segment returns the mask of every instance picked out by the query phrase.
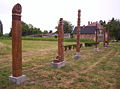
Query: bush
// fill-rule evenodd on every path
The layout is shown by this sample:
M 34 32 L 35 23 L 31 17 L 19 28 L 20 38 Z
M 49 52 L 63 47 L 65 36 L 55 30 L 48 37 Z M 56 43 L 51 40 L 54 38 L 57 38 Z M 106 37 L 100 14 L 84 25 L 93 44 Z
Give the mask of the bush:
M 4 36 L 3 35 L 0 31 L 0 37 Z
M 22 37 L 22 40 L 34 40 L 47 41 L 57 41 L 59 39 L 55 38 L 48 38 L 34 37 Z M 64 38 L 64 42 L 76 42 L 76 39 L 74 38 Z M 80 39 L 81 42 L 88 43 L 96 43 L 92 40 L 86 39 Z M 9 40 L 12 38 L 10 37 L 0 37 L 0 39 L 4 39 Z
M 47 38 L 35 37 L 22 37 L 22 40 L 34 40 L 47 41 L 57 41 L 57 38 Z
M 90 43 L 85 43 L 85 47 L 86 46 L 90 47 L 95 45 L 100 43 L 92 42 Z
M 0 39 L 6 40 L 10 40 L 12 38 L 10 37 L 0 37 Z

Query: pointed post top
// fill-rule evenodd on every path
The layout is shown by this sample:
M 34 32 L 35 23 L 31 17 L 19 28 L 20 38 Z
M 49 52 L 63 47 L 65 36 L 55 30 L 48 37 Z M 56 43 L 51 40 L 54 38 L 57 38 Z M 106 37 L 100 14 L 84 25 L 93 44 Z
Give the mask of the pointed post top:
M 79 8 L 78 10 L 79 14 L 81 11 Z
M 64 20 L 62 19 L 64 18 L 60 18 L 60 21 Z
M 80 26 L 80 22 L 81 10 L 79 8 L 78 13 L 78 17 L 77 26 Z
M 80 18 L 80 16 L 81 10 L 79 8 L 78 13 L 78 18 Z
M 22 11 L 22 6 L 18 3 L 13 7 L 12 12 L 13 14 L 17 14 L 20 15 Z
M 60 18 L 59 23 L 59 24 L 63 24 L 63 18 Z

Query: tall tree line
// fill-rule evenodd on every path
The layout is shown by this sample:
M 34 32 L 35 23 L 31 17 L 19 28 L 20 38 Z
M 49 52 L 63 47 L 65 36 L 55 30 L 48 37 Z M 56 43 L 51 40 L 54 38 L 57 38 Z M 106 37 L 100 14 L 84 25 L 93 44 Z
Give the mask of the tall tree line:
M 41 28 L 37 28 L 32 25 L 33 24 L 28 24 L 22 21 L 22 36 L 24 36 L 36 34 L 41 34 L 43 32 L 39 29 Z M 11 32 L 10 30 L 9 36 L 11 36 Z
M 3 36 L 3 25 L 0 19 L 0 37 Z
M 63 27 L 64 33 L 68 33 L 72 34 L 73 29 L 73 25 L 68 21 L 64 20 Z M 57 29 L 59 27 L 57 26 L 54 28 Z M 57 32 L 58 31 L 54 32 L 57 33 Z
M 109 20 L 107 24 L 104 20 L 104 23 L 102 20 L 101 23 L 106 29 L 110 31 L 110 36 L 111 38 L 116 40 L 120 40 L 120 20 L 119 19 L 114 19 L 113 17 L 110 21 Z

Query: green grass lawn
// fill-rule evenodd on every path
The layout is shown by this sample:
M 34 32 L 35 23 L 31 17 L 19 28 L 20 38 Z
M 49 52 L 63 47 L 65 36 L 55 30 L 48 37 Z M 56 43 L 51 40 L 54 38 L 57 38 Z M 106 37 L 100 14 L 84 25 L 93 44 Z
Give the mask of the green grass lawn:
M 27 78 L 26 82 L 20 85 L 12 84 L 14 83 L 9 82 L 8 78 L 11 73 L 11 41 L 9 40 L 0 40 L 0 89 L 120 89 L 120 43 L 110 43 L 111 47 L 105 48 L 102 47 L 102 45 L 99 45 L 100 49 L 100 52 L 96 52 L 94 51 L 94 47 L 91 47 L 81 48 L 81 59 L 79 60 L 74 60 L 73 57 L 76 54 L 75 49 L 70 51 L 65 52 L 65 59 L 67 63 L 65 67 L 59 69 L 53 68 L 51 66 L 51 61 L 54 60 L 57 55 L 57 42 L 55 41 L 45 41 L 23 40 L 22 44 L 23 48 L 23 72 L 27 77 Z M 76 44 L 73 42 L 65 42 L 64 44 L 66 45 L 71 44 Z

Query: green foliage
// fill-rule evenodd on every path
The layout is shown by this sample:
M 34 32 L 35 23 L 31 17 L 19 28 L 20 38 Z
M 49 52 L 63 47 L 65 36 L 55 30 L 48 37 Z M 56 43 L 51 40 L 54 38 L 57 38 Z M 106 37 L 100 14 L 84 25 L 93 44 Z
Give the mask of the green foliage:
M 110 36 L 116 40 L 120 40 L 120 20 L 115 20 L 113 17 L 112 20 L 111 19 L 108 23 L 104 25 L 106 28 L 106 29 L 110 30 Z
M 57 41 L 59 39 L 55 38 L 46 38 L 34 37 L 24 37 L 21 39 L 26 40 L 35 40 L 48 41 Z M 76 42 L 76 39 L 74 38 L 64 38 L 64 42 Z M 93 40 L 85 39 L 80 39 L 81 42 L 93 43 L 94 41 Z
M 64 20 L 64 26 L 63 24 L 64 33 L 72 33 L 73 29 L 73 25 L 68 21 Z M 56 25 L 55 29 L 59 28 L 57 27 Z M 57 32 L 58 31 L 54 32 L 57 33 Z
M 90 47 L 96 45 L 97 44 L 98 45 L 100 43 L 92 42 L 86 42 L 85 45 L 86 47 Z
M 0 31 L 0 37 L 4 36 L 3 35 Z
M 43 34 L 48 34 L 48 32 L 49 31 L 45 30 L 44 29 Z
M 73 26 L 72 25 L 70 22 L 64 20 L 64 26 L 63 24 L 64 33 L 72 33 Z
M 52 29 L 51 31 L 50 29 L 49 33 L 53 33 Z
M 0 37 L 3 36 L 3 25 L 0 19 Z
M 35 37 L 22 37 L 23 40 L 34 40 L 47 41 L 57 41 L 57 39 L 55 38 L 47 38 Z
M 41 34 L 43 32 L 39 29 L 41 28 L 32 27 L 34 26 L 32 24 L 28 24 L 22 21 L 22 36 L 30 35 L 37 34 Z M 10 30 L 9 36 L 11 36 L 11 32 Z
M 10 40 L 12 38 L 10 37 L 0 37 L 1 40 Z
M 41 28 L 32 27 L 34 26 L 31 24 L 27 24 L 24 22 L 22 22 L 22 36 L 30 35 L 37 34 L 41 34 L 43 32 L 39 29 Z
M 59 39 L 55 38 L 48 38 L 34 37 L 22 37 L 22 40 L 34 40 L 47 41 L 57 41 Z M 64 38 L 64 42 L 76 42 L 76 39 L 74 38 Z M 85 39 L 80 39 L 81 42 L 94 43 L 94 41 L 93 40 Z M 12 38 L 8 37 L 1 37 L 0 39 L 10 40 Z

